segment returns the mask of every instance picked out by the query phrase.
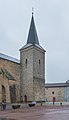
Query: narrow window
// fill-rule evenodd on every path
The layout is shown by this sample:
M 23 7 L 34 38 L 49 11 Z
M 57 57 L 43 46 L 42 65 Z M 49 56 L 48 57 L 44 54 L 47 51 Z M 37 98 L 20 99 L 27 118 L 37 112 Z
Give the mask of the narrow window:
M 54 94 L 54 91 L 51 93 Z
M 27 58 L 26 60 L 26 65 L 27 63 Z
M 26 63 L 26 69 L 27 67 L 27 60 L 26 58 L 25 65 Z
M 39 73 L 40 75 L 41 73 L 41 60 L 39 59 L 38 61 Z
M 39 65 L 40 63 L 40 58 L 39 60 Z

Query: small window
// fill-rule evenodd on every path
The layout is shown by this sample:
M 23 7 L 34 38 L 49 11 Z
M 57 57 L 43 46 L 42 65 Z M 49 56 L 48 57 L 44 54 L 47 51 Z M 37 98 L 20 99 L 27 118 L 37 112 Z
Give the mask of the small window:
M 27 58 L 25 62 L 26 67 L 27 69 Z
M 27 58 L 26 60 L 26 65 L 27 63 Z
M 54 94 L 54 91 L 51 93 Z
M 40 58 L 39 60 L 39 65 L 40 63 Z

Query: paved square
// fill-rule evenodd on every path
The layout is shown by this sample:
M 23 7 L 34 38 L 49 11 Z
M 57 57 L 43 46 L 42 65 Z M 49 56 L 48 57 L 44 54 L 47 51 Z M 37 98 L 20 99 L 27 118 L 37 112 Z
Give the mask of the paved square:
M 59 107 L 53 106 L 46 106 L 48 107 L 44 106 L 37 106 L 33 107 L 21 108 L 20 109 L 12 110 L 0 111 L 0 120 L 69 120 L 69 106 L 57 106 Z

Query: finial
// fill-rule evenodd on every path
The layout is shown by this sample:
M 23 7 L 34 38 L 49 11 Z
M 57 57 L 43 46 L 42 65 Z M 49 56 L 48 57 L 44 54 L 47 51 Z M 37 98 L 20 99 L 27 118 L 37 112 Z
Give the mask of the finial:
M 32 16 L 34 13 L 34 8 L 32 6 Z

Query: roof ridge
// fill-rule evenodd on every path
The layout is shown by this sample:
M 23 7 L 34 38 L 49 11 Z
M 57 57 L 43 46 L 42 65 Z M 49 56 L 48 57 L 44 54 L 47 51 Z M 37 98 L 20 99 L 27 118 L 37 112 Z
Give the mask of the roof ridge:
M 0 53 L 0 58 L 1 58 L 12 61 L 18 63 L 20 63 L 20 60 L 16 58 L 12 57 L 2 53 Z

